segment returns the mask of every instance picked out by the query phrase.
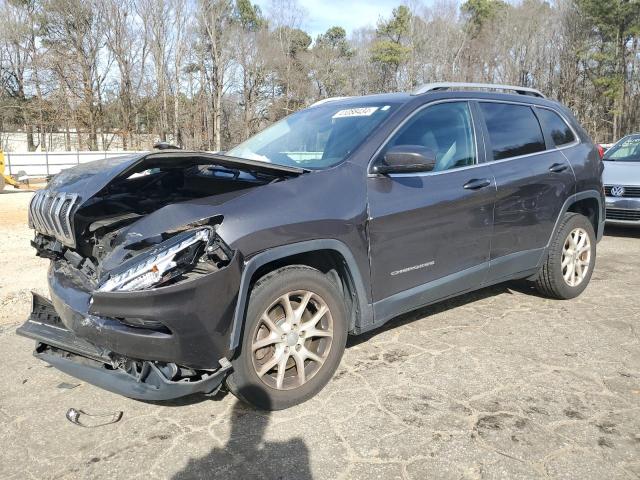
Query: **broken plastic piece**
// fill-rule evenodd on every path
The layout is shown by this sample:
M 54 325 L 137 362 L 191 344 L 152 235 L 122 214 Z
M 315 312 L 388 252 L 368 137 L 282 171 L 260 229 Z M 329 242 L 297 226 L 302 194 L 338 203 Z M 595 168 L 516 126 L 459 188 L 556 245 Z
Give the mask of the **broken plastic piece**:
M 66 417 L 70 422 L 83 427 L 90 428 L 107 425 L 118 422 L 122 418 L 123 412 L 121 411 L 103 414 L 89 414 L 81 410 L 73 408 L 70 408 L 66 413 Z M 85 419 L 86 416 L 86 421 L 80 419 Z

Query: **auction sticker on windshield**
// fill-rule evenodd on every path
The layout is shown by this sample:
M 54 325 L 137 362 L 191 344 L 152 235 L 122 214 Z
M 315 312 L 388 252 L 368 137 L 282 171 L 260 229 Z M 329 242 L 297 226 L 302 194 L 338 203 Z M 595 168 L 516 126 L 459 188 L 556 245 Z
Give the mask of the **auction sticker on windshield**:
M 332 117 L 333 119 L 340 118 L 352 117 L 365 116 L 369 116 L 378 110 L 379 107 L 362 107 L 358 108 L 354 108 L 341 110 L 335 113 Z

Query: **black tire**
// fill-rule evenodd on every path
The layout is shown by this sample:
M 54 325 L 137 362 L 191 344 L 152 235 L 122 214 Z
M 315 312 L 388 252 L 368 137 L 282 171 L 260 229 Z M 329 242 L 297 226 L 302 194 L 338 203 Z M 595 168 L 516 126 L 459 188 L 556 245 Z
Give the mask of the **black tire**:
M 344 351 L 347 337 L 347 317 L 344 297 L 334 283 L 326 275 L 315 269 L 304 266 L 288 266 L 267 274 L 256 283 L 251 291 L 240 350 L 232 361 L 233 371 L 226 379 L 227 388 L 238 398 L 260 409 L 267 410 L 280 410 L 299 404 L 309 399 L 319 392 L 332 377 L 340 362 Z M 252 344 L 261 326 L 260 316 L 280 297 L 296 290 L 312 292 L 320 297 L 328 307 L 333 324 L 331 342 L 324 361 L 306 382 L 287 390 L 278 389 L 263 382 L 256 371 L 252 349 Z
M 595 267 L 596 257 L 596 236 L 592 225 L 588 218 L 582 215 L 574 213 L 566 213 L 562 219 L 556 234 L 551 243 L 544 263 L 535 281 L 535 287 L 542 294 L 549 297 L 559 299 L 569 299 L 574 298 L 581 294 L 587 286 Z M 590 245 L 589 263 L 586 274 L 581 282 L 574 286 L 568 284 L 563 275 L 562 260 L 563 248 L 571 232 L 578 227 L 587 233 Z

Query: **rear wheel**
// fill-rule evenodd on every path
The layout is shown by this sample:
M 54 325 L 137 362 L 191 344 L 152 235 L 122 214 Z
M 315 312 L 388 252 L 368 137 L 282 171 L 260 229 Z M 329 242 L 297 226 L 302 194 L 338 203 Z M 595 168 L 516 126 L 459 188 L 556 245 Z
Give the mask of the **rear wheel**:
M 595 265 L 596 253 L 596 242 L 594 230 L 592 224 L 585 216 L 574 213 L 567 213 L 562 220 L 555 237 L 550 246 L 547 257 L 535 282 L 536 288 L 545 295 L 560 299 L 569 299 L 578 296 L 588 285 Z
M 227 386 L 239 398 L 259 408 L 270 410 L 278 410 L 304 402 L 320 391 L 333 375 L 344 352 L 347 334 L 346 310 L 343 297 L 334 283 L 318 270 L 302 266 L 293 266 L 279 269 L 258 280 L 251 293 L 240 352 L 232 362 L 234 370 L 227 380 Z

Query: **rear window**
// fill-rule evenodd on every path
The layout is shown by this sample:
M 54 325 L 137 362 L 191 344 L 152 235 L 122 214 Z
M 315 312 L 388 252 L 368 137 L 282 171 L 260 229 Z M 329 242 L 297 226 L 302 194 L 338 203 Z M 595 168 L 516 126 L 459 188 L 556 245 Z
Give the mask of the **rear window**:
M 575 137 L 571 129 L 563 119 L 556 113 L 551 110 L 543 108 L 538 108 L 537 111 L 539 117 L 544 127 L 549 133 L 556 147 L 569 144 L 575 141 Z
M 486 122 L 490 139 L 494 160 L 498 160 L 523 155 L 544 151 L 546 148 L 541 128 L 535 114 L 529 106 L 510 104 L 481 102 L 480 107 Z

